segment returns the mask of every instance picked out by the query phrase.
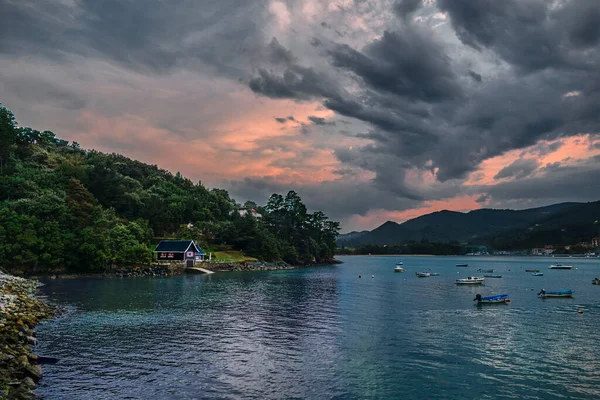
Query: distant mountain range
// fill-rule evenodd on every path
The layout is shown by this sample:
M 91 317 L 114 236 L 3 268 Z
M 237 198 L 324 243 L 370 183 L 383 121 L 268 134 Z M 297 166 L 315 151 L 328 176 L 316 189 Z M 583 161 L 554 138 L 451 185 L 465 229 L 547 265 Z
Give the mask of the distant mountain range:
M 484 244 L 492 244 L 500 240 L 501 247 L 517 246 L 520 240 L 531 244 L 576 240 L 580 237 L 599 235 L 600 201 L 591 203 L 562 203 L 544 207 L 521 210 L 480 209 L 465 213 L 445 210 L 428 214 L 412 219 L 400 224 L 389 221 L 371 231 L 353 232 L 337 236 L 338 246 L 354 247 L 364 245 L 392 245 L 425 239 L 431 242 L 447 242 L 454 241 Z

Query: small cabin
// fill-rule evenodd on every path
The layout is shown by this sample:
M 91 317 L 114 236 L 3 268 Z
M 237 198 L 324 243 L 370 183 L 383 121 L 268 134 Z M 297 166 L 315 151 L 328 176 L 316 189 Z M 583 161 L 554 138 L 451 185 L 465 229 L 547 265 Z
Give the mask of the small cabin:
M 195 242 L 191 240 L 161 240 L 155 249 L 154 252 L 158 261 L 185 261 L 187 266 L 191 266 L 195 263 L 204 261 L 206 254 L 201 248 L 197 246 Z

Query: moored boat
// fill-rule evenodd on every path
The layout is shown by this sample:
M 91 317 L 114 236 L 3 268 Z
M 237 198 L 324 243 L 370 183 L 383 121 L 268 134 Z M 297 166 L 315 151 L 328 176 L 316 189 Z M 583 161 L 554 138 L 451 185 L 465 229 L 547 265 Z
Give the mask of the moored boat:
M 480 277 L 474 277 L 468 276 L 470 277 L 459 279 L 458 279 L 454 282 L 457 284 L 483 284 L 485 279 L 486 278 Z
M 494 269 L 478 269 L 478 272 L 489 273 L 493 273 L 494 271 Z
M 502 275 L 500 274 L 485 274 L 484 277 L 489 278 L 502 278 Z
M 430 277 L 431 275 L 431 273 L 427 272 L 416 272 L 416 276 L 419 277 Z
M 535 272 L 533 273 L 537 272 L 541 272 L 540 271 L 539 269 L 526 269 L 525 272 Z
M 544 274 L 540 272 L 536 272 L 532 273 L 532 276 L 543 276 Z
M 573 266 L 558 264 L 554 264 L 550 266 L 549 269 L 572 269 L 573 267 Z
M 394 272 L 405 272 L 405 271 L 401 266 L 397 265 L 394 269 Z
M 569 290 L 551 291 L 547 291 L 543 289 L 537 294 L 542 298 L 569 298 L 573 296 L 574 290 Z
M 468 264 L 464 263 L 459 263 L 461 264 L 456 264 L 456 267 L 468 267 Z
M 507 294 L 503 294 L 491 296 L 488 296 L 482 297 L 481 294 L 477 294 L 474 300 L 475 301 L 477 301 L 477 304 L 506 304 L 510 303 L 510 299 L 508 299 L 508 295 Z
M 441 274 L 437 273 L 432 273 L 434 272 L 430 273 L 430 276 L 438 276 Z
M 600 285 L 600 279 L 598 278 L 594 278 L 596 279 L 592 280 L 592 284 L 595 285 Z
M 396 266 L 401 266 L 404 264 L 402 263 L 404 262 L 400 261 L 396 263 Z

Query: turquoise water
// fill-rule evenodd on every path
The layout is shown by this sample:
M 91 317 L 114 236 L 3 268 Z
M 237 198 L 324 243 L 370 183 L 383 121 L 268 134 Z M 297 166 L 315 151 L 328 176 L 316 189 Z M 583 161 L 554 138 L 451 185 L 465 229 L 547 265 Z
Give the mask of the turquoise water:
M 47 399 L 202 399 L 206 398 L 303 399 L 489 399 L 506 398 L 535 399 L 588 399 L 600 397 L 600 286 L 591 285 L 591 280 L 600 274 L 600 259 L 412 257 L 341 257 L 343 265 L 295 270 L 194 275 L 165 278 L 98 279 L 71 279 L 47 281 L 43 289 L 50 299 L 70 309 L 66 316 L 38 327 L 38 354 L 60 357 L 60 363 L 44 366 L 45 377 L 36 393 Z M 486 280 L 486 286 L 454 286 L 454 279 L 478 274 L 477 268 L 492 268 L 504 278 Z M 486 295 L 508 293 L 512 301 L 511 305 L 474 306 L 472 299 L 479 293 Z M 540 290 L 575 289 L 574 299 L 538 299 L 535 294 Z M 572 270 L 548 270 L 548 265 L 557 261 L 577 267 Z M 429 270 L 441 273 L 440 277 L 416 278 L 413 272 Z M 537 278 L 523 271 L 530 268 L 540 268 L 546 275 Z M 402 259 L 406 273 L 393 273 L 394 263 Z M 470 263 L 468 268 L 454 267 L 461 262 Z

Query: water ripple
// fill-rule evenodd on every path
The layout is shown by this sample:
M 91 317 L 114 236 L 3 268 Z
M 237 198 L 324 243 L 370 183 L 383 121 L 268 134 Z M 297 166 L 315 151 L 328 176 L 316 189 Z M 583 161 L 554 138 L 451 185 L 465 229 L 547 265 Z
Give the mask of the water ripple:
M 480 399 L 599 398 L 596 382 L 600 379 L 600 353 L 596 351 L 600 292 L 590 285 L 585 274 L 594 273 L 591 264 L 582 261 L 578 270 L 560 274 L 549 271 L 542 281 L 521 271 L 525 268 L 540 268 L 543 261 L 490 259 L 473 268 L 496 268 L 504 277 L 490 282 L 484 287 L 461 287 L 452 284 L 457 277 L 468 274 L 453 267 L 460 259 L 424 257 L 404 258 L 407 271 L 429 268 L 441 276 L 419 279 L 411 273 L 393 274 L 393 259 L 374 257 L 347 258 L 343 266 L 300 270 L 184 276 L 166 279 L 52 280 L 43 288 L 51 300 L 68 306 L 68 315 L 39 327 L 39 353 L 60 357 L 59 364 L 44 366 L 45 376 L 37 393 L 46 399 L 306 399 L 413 398 Z M 512 305 L 492 307 L 475 307 L 472 300 L 476 293 L 489 294 L 510 293 Z M 538 299 L 534 287 L 543 284 L 546 288 L 568 286 L 577 292 L 573 299 Z

